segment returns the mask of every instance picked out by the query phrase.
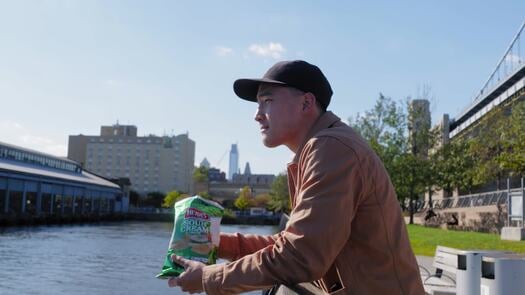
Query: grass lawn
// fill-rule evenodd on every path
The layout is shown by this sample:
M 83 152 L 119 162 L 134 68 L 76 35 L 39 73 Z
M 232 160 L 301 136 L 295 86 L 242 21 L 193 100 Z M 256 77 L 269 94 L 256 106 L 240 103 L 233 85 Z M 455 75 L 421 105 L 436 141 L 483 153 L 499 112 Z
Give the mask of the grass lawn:
M 465 250 L 470 249 L 479 249 L 502 250 L 512 251 L 518 253 L 525 253 L 525 241 L 501 241 L 500 235 L 474 232 L 469 232 L 446 230 L 415 225 L 408 225 L 408 231 L 412 247 L 416 255 L 434 256 L 436 247 L 438 245 L 461 249 Z

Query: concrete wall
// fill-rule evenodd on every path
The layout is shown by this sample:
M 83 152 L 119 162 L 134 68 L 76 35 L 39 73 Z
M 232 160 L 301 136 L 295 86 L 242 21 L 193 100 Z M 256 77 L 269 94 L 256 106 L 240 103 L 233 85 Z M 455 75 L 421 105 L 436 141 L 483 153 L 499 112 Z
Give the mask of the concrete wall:
M 462 208 L 439 209 L 434 211 L 437 215 L 425 221 L 426 212 L 416 214 L 414 221 L 417 224 L 433 227 L 461 230 L 485 232 L 496 233 L 500 233 L 502 228 L 505 224 L 507 216 L 507 212 L 506 205 L 492 205 L 490 206 L 486 206 Z M 454 225 L 455 222 L 454 215 L 457 219 L 457 225 Z

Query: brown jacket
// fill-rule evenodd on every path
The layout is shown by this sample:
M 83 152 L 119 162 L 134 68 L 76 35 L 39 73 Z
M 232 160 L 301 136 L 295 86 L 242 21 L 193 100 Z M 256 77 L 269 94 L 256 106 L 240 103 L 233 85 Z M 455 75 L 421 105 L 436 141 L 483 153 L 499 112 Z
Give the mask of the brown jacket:
M 218 255 L 234 261 L 230 263 L 206 266 L 203 273 L 203 285 L 207 294 L 234 294 L 257 289 L 264 289 L 276 284 L 293 285 L 302 282 L 317 281 L 326 294 L 391 294 L 418 295 L 424 293 L 416 260 L 410 245 L 404 221 L 396 195 L 387 173 L 380 160 L 361 137 L 330 111 L 319 118 L 288 168 L 289 189 L 293 208 L 285 230 L 273 236 L 222 234 Z

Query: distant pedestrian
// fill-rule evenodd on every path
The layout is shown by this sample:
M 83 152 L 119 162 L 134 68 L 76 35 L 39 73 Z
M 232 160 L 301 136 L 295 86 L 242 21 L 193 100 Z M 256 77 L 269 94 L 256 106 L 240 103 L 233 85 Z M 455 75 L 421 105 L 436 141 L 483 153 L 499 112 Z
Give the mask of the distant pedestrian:
M 327 109 L 332 96 L 331 86 L 319 68 L 304 61 L 284 61 L 276 64 L 269 69 L 262 79 L 240 79 L 234 82 L 234 92 L 243 99 L 256 102 L 258 107 L 254 118 L 259 124 L 264 145 L 268 147 L 286 146 L 296 155 L 287 168 L 292 209 L 289 222 L 283 231 L 271 236 L 232 234 L 221 233 L 219 256 L 233 261 L 228 263 L 206 266 L 201 263 L 174 256 L 173 260 L 187 268 L 181 277 L 170 279 L 169 286 L 180 286 L 182 290 L 189 292 L 205 292 L 209 294 L 234 294 L 257 289 L 267 289 L 275 285 L 285 285 L 299 294 L 418 294 L 424 294 L 417 263 L 409 242 L 406 227 L 395 192 L 388 175 L 381 161 L 364 140 L 353 130 Z M 283 289 L 274 289 L 275 294 L 283 294 Z M 312 282 L 306 285 L 297 285 L 303 282 Z
M 426 212 L 424 219 L 425 221 L 429 221 L 432 218 L 437 216 L 437 215 L 432 208 L 429 208 Z

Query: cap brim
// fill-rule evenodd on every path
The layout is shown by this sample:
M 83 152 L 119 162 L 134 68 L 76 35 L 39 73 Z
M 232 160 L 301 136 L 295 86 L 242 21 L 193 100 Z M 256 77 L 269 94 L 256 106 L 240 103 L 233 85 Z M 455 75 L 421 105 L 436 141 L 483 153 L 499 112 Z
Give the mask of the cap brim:
M 263 79 L 239 79 L 234 82 L 233 87 L 235 94 L 239 97 L 245 100 L 256 102 L 257 100 L 257 94 L 259 86 L 262 83 L 286 85 L 286 83 L 274 80 L 262 78 Z

